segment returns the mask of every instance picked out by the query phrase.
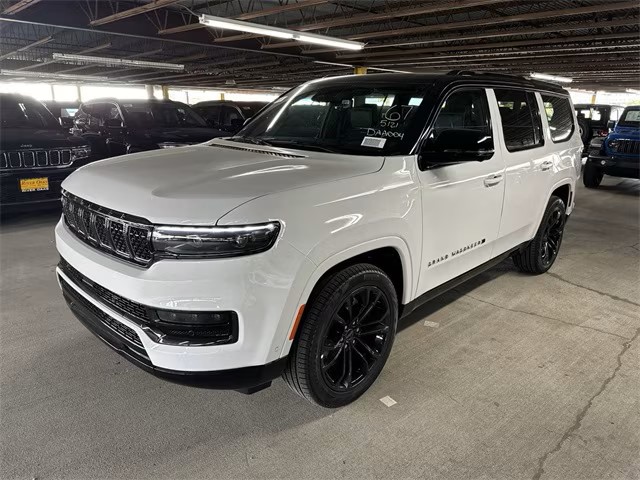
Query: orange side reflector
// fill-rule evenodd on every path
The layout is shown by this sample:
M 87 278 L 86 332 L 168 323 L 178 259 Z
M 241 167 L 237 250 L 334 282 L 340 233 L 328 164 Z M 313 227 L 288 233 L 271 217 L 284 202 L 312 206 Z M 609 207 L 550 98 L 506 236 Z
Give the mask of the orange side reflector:
M 302 304 L 299 308 L 298 312 L 295 319 L 289 338 L 289 340 L 293 340 L 295 337 L 296 332 L 303 314 L 304 309 L 306 304 Z

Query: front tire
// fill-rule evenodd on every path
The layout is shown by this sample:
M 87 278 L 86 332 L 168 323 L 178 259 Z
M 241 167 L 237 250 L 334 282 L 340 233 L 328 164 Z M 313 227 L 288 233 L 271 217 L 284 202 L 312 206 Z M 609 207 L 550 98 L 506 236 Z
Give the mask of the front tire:
M 592 162 L 587 161 L 584 169 L 583 176 L 583 184 L 588 188 L 597 188 L 600 184 L 602 180 L 604 175 L 600 169 L 591 163 Z
M 523 272 L 533 274 L 542 274 L 549 270 L 555 261 L 557 257 L 562 241 L 566 217 L 566 207 L 563 200 L 556 196 L 551 196 L 541 223 L 534 239 L 523 249 L 512 254 L 513 261 L 518 269 Z
M 307 304 L 297 338 L 291 350 L 283 378 L 292 390 L 310 402 L 329 408 L 341 407 L 354 401 L 372 385 L 385 365 L 395 337 L 398 314 L 398 300 L 393 283 L 382 270 L 370 264 L 363 263 L 348 267 L 332 275 L 323 282 Z

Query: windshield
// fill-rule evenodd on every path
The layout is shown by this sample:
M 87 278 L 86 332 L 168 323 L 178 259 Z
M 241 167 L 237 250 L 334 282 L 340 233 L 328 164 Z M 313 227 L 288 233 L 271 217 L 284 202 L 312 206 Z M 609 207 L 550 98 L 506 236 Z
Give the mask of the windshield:
M 623 113 L 617 125 L 624 126 L 628 126 L 640 128 L 640 109 L 626 109 Z
M 27 100 L 23 98 L 2 97 L 0 100 L 0 116 L 2 128 L 22 128 L 45 129 L 61 129 L 60 125 L 56 119 L 46 107 L 38 102 Z
M 374 156 L 408 154 L 420 134 L 425 121 L 421 106 L 428 89 L 425 85 L 364 84 L 359 82 L 348 84 L 327 84 L 320 82 L 307 84 L 280 97 L 267 107 L 251 122 L 236 135 L 229 140 L 328 152 Z
M 177 103 L 122 103 L 122 107 L 128 125 L 140 128 L 169 128 L 207 127 L 205 121 L 194 111 L 188 105 Z

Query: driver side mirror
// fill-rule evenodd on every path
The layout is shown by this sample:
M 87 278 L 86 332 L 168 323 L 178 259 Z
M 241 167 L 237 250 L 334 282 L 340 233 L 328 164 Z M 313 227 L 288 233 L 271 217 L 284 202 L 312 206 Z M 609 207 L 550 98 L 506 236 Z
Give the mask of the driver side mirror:
M 428 138 L 423 144 L 420 150 L 419 155 L 420 162 L 422 167 L 453 164 L 461 162 L 482 161 L 490 159 L 495 153 L 493 141 L 493 136 L 487 135 L 487 131 L 482 131 L 462 129 L 450 129 L 440 132 L 436 138 Z
M 607 123 L 607 129 L 611 130 L 615 128 L 616 122 L 615 120 L 609 120 Z

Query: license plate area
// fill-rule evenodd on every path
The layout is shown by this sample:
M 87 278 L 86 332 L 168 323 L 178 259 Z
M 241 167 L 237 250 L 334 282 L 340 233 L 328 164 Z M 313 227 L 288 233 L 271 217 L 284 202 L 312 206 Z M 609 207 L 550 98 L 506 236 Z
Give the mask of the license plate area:
M 49 181 L 48 177 L 39 177 L 37 178 L 26 178 L 20 179 L 20 188 L 21 192 L 25 193 L 30 192 L 45 191 L 49 191 Z

